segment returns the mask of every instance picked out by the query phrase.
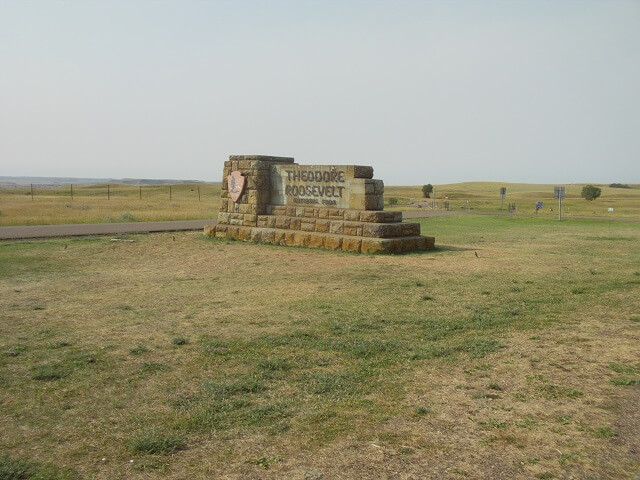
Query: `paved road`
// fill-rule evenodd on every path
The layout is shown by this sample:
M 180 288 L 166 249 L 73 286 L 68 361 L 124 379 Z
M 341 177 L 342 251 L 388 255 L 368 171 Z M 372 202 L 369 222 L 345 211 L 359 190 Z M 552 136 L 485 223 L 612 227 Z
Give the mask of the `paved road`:
M 457 210 L 453 211 L 424 209 L 426 210 L 403 211 L 403 219 L 411 219 L 438 216 L 467 215 L 502 216 L 507 216 L 517 218 L 537 218 L 556 219 L 558 214 L 551 214 L 545 213 L 541 214 L 523 213 L 511 214 L 507 212 L 490 212 Z M 632 217 L 589 216 L 563 215 L 562 219 L 592 220 L 611 221 L 622 222 L 640 222 L 640 216 Z
M 215 224 L 216 220 L 187 220 L 183 221 L 167 221 L 87 224 L 46 225 L 28 226 L 16 226 L 0 227 L 0 240 L 34 238 L 61 237 L 71 236 L 98 235 L 125 233 L 149 232 L 201 230 L 208 224 Z
M 145 222 L 111 223 L 89 224 L 48 225 L 28 226 L 16 226 L 0 227 L 0 240 L 15 239 L 61 237 L 91 235 L 103 235 L 123 233 L 132 233 L 178 231 L 201 230 L 207 225 L 216 224 L 216 220 L 203 220 L 167 221 Z M 437 211 L 426 210 L 403 212 L 403 218 L 411 219 L 435 216 L 442 216 L 466 214 L 471 215 L 495 215 L 497 213 L 485 212 Z M 640 221 L 638 217 L 626 218 L 598 217 L 582 217 L 569 216 L 565 218 L 608 220 L 634 222 Z M 510 214 L 502 213 L 506 216 Z

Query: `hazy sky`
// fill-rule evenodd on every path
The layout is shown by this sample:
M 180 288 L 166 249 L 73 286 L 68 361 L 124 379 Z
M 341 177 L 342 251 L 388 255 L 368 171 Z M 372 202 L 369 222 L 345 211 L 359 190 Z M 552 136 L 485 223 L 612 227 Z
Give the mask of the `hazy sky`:
M 618 181 L 640 183 L 640 1 L 454 1 L 284 1 L 0 0 L 0 175 L 221 179 L 222 163 L 229 154 L 263 154 L 293 156 L 302 164 L 373 164 L 377 177 L 389 184 L 414 184 L 485 180 L 557 183 Z

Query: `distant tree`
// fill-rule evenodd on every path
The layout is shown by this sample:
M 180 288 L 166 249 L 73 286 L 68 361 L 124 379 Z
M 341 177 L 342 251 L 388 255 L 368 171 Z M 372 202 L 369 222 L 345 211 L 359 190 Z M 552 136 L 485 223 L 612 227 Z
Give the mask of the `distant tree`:
M 423 197 L 426 198 L 430 198 L 430 196 L 433 191 L 433 186 L 430 184 L 426 184 L 428 185 L 423 185 L 422 189 Z
M 582 188 L 581 196 L 587 200 L 592 201 L 601 196 L 601 188 L 597 187 L 593 185 L 587 185 Z
M 391 206 L 394 206 L 398 204 L 398 198 L 394 197 L 390 197 L 388 200 L 388 204 Z
M 611 188 L 622 188 L 627 189 L 631 188 L 630 185 L 626 184 L 617 183 L 613 183 L 608 186 Z

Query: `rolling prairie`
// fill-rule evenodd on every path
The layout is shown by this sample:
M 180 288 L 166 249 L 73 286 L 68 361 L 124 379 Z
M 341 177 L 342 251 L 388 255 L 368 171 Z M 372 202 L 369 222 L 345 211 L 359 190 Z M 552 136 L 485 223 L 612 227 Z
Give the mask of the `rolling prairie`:
M 95 185 L 75 186 L 72 200 L 70 186 L 54 188 L 37 188 L 32 201 L 30 188 L 0 189 L 0 226 L 141 221 L 207 219 L 216 219 L 219 206 L 220 184 L 182 184 L 170 185 L 143 185 L 141 192 L 139 186 L 111 184 L 108 197 L 107 184 Z M 436 210 L 442 211 L 447 200 L 450 210 L 468 213 L 500 213 L 499 190 L 501 186 L 507 186 L 507 197 L 504 203 L 502 213 L 506 213 L 508 204 L 515 203 L 517 209 L 513 216 L 535 214 L 535 203 L 542 200 L 544 207 L 537 215 L 543 217 L 557 216 L 557 200 L 553 200 L 553 185 L 535 184 L 517 184 L 493 182 L 470 182 L 436 186 Z M 567 197 L 563 202 L 563 213 L 568 216 L 640 218 L 640 188 L 621 189 L 602 186 L 602 196 L 594 201 L 586 201 L 579 196 L 583 185 L 567 185 Z M 431 212 L 433 200 L 422 198 L 421 186 L 385 186 L 385 204 L 387 209 Z M 394 207 L 389 205 L 389 198 L 396 198 L 398 202 Z

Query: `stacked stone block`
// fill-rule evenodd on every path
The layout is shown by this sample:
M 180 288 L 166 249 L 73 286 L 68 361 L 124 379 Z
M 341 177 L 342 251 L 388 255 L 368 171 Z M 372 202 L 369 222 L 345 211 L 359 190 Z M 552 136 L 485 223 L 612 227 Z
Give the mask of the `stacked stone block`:
M 373 179 L 373 168 L 363 166 L 339 167 L 348 174 L 349 184 L 348 208 L 335 208 L 320 206 L 273 205 L 274 201 L 284 203 L 282 199 L 282 171 L 287 168 L 303 168 L 296 165 L 292 157 L 250 156 L 232 156 L 225 162 L 221 196 L 221 204 L 217 225 L 205 227 L 205 234 L 219 238 L 227 238 L 292 246 L 299 246 L 367 253 L 399 253 L 434 248 L 434 237 L 420 236 L 420 225 L 416 223 L 402 223 L 402 212 L 383 212 L 383 181 Z M 237 202 L 233 202 L 228 193 L 227 176 L 237 169 L 245 178 L 245 188 Z M 303 167 L 309 169 L 326 167 Z

